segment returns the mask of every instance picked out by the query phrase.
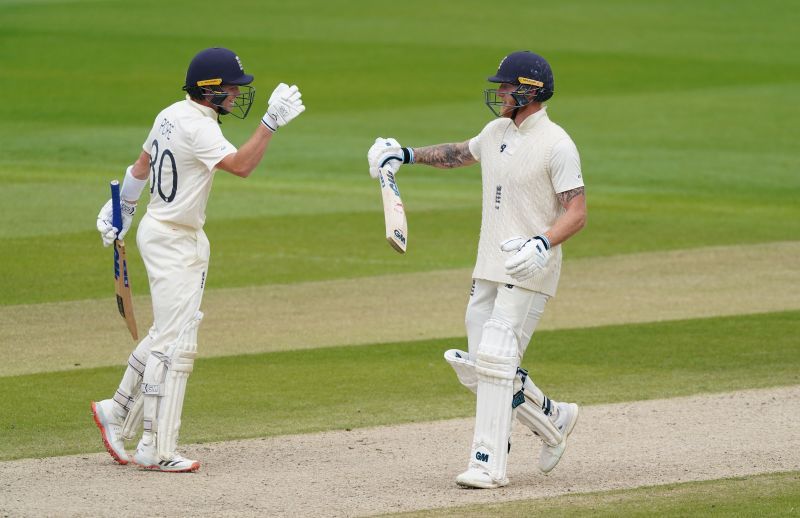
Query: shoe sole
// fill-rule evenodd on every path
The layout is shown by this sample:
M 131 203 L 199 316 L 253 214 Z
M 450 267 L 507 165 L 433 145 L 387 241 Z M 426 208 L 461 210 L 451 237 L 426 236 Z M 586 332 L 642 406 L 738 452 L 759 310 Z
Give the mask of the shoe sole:
M 134 460 L 130 461 L 135 465 L 144 470 L 155 471 L 167 473 L 185 473 L 194 472 L 198 471 L 200 467 L 200 463 L 196 461 L 188 468 L 180 469 L 173 469 L 171 470 L 165 469 L 161 466 L 156 464 L 150 465 L 146 465 L 138 463 Z
M 91 407 L 93 419 L 96 425 L 100 431 L 103 443 L 107 451 L 118 464 L 123 465 L 127 465 L 129 461 L 121 458 L 116 452 L 108 440 L 105 429 L 99 418 L 96 406 L 96 402 L 91 402 Z
M 496 483 L 469 483 L 456 480 L 456 484 L 460 487 L 467 489 L 494 489 L 505 486 L 505 484 L 501 485 Z
M 461 477 L 470 471 L 468 471 L 456 477 L 456 484 L 461 487 L 469 489 L 494 489 L 508 485 L 508 479 L 506 478 L 504 482 L 500 482 L 485 478 L 480 479 L 476 478 L 463 478 Z

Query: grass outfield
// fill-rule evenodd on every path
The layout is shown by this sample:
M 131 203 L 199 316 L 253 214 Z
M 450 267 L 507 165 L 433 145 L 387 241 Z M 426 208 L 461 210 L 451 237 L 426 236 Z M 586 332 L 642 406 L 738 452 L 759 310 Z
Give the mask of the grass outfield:
M 458 384 L 450 366 L 441 358 L 445 349 L 462 346 L 463 338 L 444 340 L 236 356 L 197 361 L 188 392 L 181 435 L 183 441 L 191 443 L 465 417 L 474 412 L 474 398 Z M 590 404 L 660 398 L 739 389 L 800 384 L 800 361 L 795 338 L 800 332 L 800 311 L 771 314 L 545 332 L 536 335 L 525 363 L 541 388 L 556 398 Z M 0 413 L 7 421 L 0 431 L 0 460 L 101 451 L 96 432 L 90 424 L 88 401 L 108 396 L 118 384 L 121 367 L 0 378 Z M 53 387 L 65 387 L 54 399 Z
M 718 480 L 638 488 L 634 490 L 624 490 L 583 494 L 497 504 L 486 504 L 418 512 L 381 515 L 409 518 L 424 518 L 436 516 L 454 516 L 466 518 L 491 516 L 500 518 L 526 516 L 570 517 L 581 516 L 604 517 L 644 517 L 729 516 L 746 517 L 777 516 L 796 516 L 800 511 L 800 472 L 782 473 Z
M 7 106 L 0 130 L 5 152 L 0 157 L 0 204 L 5 210 L 0 227 L 1 305 L 92 298 L 107 294 L 108 251 L 99 246 L 93 219 L 107 195 L 107 183 L 134 159 L 157 111 L 179 97 L 185 65 L 196 50 L 215 43 L 234 47 L 256 79 L 258 106 L 248 121 L 225 120 L 224 131 L 235 144 L 250 135 L 272 86 L 280 79 L 299 83 L 309 110 L 276 137 L 264 163 L 247 181 L 218 174 L 208 208 L 212 258 L 208 289 L 462 267 L 472 264 L 477 240 L 480 183 L 477 166 L 454 172 L 406 166 L 399 177 L 409 214 L 409 254 L 401 257 L 384 245 L 378 186 L 367 177 L 365 151 L 377 135 L 393 135 L 409 146 L 468 139 L 491 119 L 480 92 L 503 54 L 519 48 L 531 47 L 551 58 L 559 92 L 551 102 L 550 115 L 573 135 L 581 151 L 590 209 L 588 228 L 568 244 L 567 257 L 796 239 L 800 232 L 798 153 L 792 131 L 800 112 L 794 96 L 800 76 L 800 57 L 784 50 L 798 47 L 793 2 L 727 3 L 723 20 L 711 2 L 649 2 L 646 6 L 626 1 L 514 6 L 515 20 L 545 20 L 523 35 L 508 30 L 507 12 L 473 0 L 458 3 L 410 1 L 389 18 L 381 4 L 354 2 L 334 7 L 319 0 L 306 0 L 277 8 L 267 2 L 245 2 L 226 28 L 216 26 L 215 37 L 207 37 L 206 11 L 189 2 L 87 2 L 0 3 L 3 64 L 12 90 L 26 92 Z M 139 293 L 146 292 L 141 262 L 133 259 L 131 271 Z
M 0 0 L 0 57 L 12 102 L 6 102 L 0 126 L 0 207 L 0 306 L 108 298 L 111 251 L 101 248 L 93 219 L 108 195 L 108 185 L 136 156 L 157 111 L 178 98 L 186 65 L 196 50 L 216 44 L 233 48 L 256 79 L 257 105 L 247 121 L 224 120 L 225 136 L 240 146 L 251 133 L 276 82 L 297 82 L 309 110 L 277 135 L 263 163 L 247 181 L 219 173 L 207 208 L 212 254 L 208 290 L 466 268 L 473 264 L 480 214 L 479 167 L 453 172 L 405 166 L 398 177 L 409 215 L 409 254 L 400 257 L 385 244 L 378 186 L 367 177 L 365 153 L 376 136 L 392 136 L 409 146 L 466 140 L 492 118 L 482 101 L 482 90 L 503 54 L 526 47 L 544 54 L 554 66 L 557 92 L 548 113 L 574 137 L 581 154 L 589 206 L 589 225 L 565 247 L 568 259 L 728 245 L 758 249 L 759 243 L 800 240 L 800 149 L 796 144 L 800 66 L 797 5 L 791 0 L 744 1 L 572 1 L 547 4 L 492 5 L 476 0 L 457 2 L 410 0 L 397 9 L 361 0 L 345 3 L 304 0 L 281 4 L 244 0 L 215 22 L 208 17 L 220 7 L 200 2 Z M 199 442 L 469 416 L 475 403 L 440 356 L 444 349 L 463 344 L 463 338 L 199 359 L 187 396 L 182 442 Z M 525 363 L 548 393 L 585 404 L 654 398 L 800 383 L 799 311 L 779 313 L 538 333 Z M 0 460 L 100 451 L 87 401 L 109 395 L 119 380 L 120 366 L 0 378 Z M 490 513 L 501 516 L 564 511 L 564 515 L 786 515 L 798 513 L 797 473 L 496 505 Z M 147 293 L 145 272 L 131 239 L 131 275 L 137 295 Z M 5 349 L 20 355 L 40 327 L 30 326 L 2 336 L 21 337 Z M 453 509 L 453 514 L 485 514 L 483 509 Z

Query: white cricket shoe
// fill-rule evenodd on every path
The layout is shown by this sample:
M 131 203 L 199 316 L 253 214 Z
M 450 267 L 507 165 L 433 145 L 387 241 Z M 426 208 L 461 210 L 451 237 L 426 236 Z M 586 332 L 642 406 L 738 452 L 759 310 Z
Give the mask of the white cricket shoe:
M 187 459 L 175 453 L 170 460 L 164 460 L 159 457 L 155 444 L 144 445 L 140 440 L 137 450 L 132 459 L 132 462 L 144 469 L 175 473 L 194 472 L 200 468 L 200 464 L 198 461 Z
M 495 480 L 487 471 L 473 467 L 471 467 L 466 471 L 456 477 L 456 483 L 460 486 L 469 488 L 492 489 L 508 485 L 509 481 L 507 477 L 500 480 Z
M 115 461 L 122 465 L 128 464 L 130 459 L 124 447 L 124 442 L 122 438 L 122 428 L 125 421 L 115 415 L 112 408 L 113 401 L 109 399 L 98 402 L 91 402 L 91 407 L 94 420 L 101 433 L 102 440 L 106 449 Z
M 562 435 L 562 441 L 554 447 L 544 443 L 540 453 L 539 468 L 544 474 L 550 472 L 559 462 L 567 446 L 567 438 L 571 433 L 578 419 L 579 408 L 577 404 L 573 403 L 558 403 L 559 414 L 557 420 L 553 423 Z

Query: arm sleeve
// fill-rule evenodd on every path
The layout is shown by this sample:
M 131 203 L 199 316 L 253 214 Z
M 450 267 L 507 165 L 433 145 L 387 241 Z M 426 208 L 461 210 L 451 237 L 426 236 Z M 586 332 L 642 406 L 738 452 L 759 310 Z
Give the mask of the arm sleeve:
M 225 138 L 216 122 L 209 120 L 209 124 L 203 125 L 196 133 L 194 141 L 194 150 L 196 158 L 200 161 L 207 167 L 209 171 L 213 171 L 222 159 L 227 156 L 236 152 L 238 149 Z
M 482 140 L 484 140 L 484 135 L 486 131 L 486 127 L 484 127 L 479 134 L 469 140 L 469 149 L 475 160 L 480 161 Z
M 152 155 L 152 143 L 155 138 L 155 127 L 156 129 L 155 122 L 142 145 L 142 149 L 146 152 Z
M 555 192 L 559 193 L 584 186 L 581 169 L 580 158 L 577 148 L 574 143 L 569 137 L 565 137 L 554 144 L 551 155 L 550 164 L 550 171 L 551 179 Z

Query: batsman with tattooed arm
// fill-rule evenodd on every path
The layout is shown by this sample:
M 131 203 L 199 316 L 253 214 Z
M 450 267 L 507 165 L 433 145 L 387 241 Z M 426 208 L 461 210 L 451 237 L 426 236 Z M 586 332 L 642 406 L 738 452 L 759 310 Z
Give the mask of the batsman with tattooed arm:
M 424 164 L 441 168 L 455 168 L 481 162 L 482 182 L 482 219 L 478 251 L 466 316 L 468 352 L 454 349 L 445 352 L 445 359 L 452 365 L 461 383 L 477 395 L 474 435 L 467 470 L 456 478 L 457 485 L 473 488 L 495 488 L 507 485 L 506 468 L 510 445 L 511 423 L 514 415 L 544 441 L 537 466 L 546 474 L 560 461 L 578 417 L 578 405 L 550 400 L 519 365 L 549 298 L 555 295 L 561 267 L 561 244 L 584 227 L 587 211 L 578 150 L 566 131 L 549 119 L 544 103 L 555 93 L 552 69 L 544 58 L 527 50 L 506 55 L 489 81 L 500 86 L 485 91 L 485 103 L 498 118 L 488 123 L 478 135 L 464 142 L 416 148 L 401 147 L 395 139 L 378 138 L 368 153 L 371 175 L 376 176 L 379 167 L 388 167 L 395 173 L 402 164 Z

